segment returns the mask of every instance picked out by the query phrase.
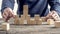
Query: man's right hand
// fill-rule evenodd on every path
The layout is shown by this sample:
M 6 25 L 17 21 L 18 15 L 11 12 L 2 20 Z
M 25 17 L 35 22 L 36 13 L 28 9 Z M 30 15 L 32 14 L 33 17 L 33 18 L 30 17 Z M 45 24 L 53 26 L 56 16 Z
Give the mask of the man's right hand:
M 51 18 L 55 20 L 55 21 L 60 20 L 58 13 L 55 11 L 51 11 L 46 17 L 47 19 Z
M 5 9 L 4 10 L 2 16 L 6 22 L 12 17 L 14 17 L 14 16 L 13 12 L 11 8 L 7 8 Z

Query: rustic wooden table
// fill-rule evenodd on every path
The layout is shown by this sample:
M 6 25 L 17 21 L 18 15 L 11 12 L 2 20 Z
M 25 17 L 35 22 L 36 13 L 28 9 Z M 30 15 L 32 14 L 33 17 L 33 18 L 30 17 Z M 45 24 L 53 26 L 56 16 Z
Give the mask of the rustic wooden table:
M 11 24 L 10 26 L 10 30 L 8 31 L 2 31 L 1 29 L 0 34 L 60 34 L 60 28 L 55 28 L 49 25 L 44 24 L 46 25 L 13 25 Z M 1 22 L 0 23 L 2 23 L 2 19 Z M 11 23 L 12 23 L 13 22 L 9 22 Z

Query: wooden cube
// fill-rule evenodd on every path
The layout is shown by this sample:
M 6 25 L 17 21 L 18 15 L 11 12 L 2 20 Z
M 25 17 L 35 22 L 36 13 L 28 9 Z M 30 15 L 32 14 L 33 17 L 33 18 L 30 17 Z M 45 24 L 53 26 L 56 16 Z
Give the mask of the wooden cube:
M 41 17 L 42 21 L 42 22 L 46 22 L 46 17 Z
M 26 14 L 27 16 L 28 12 L 28 5 L 23 5 L 23 14 Z
M 26 18 L 27 18 L 28 12 L 28 5 L 24 5 L 23 8 L 23 14 L 25 17 Z
M 30 19 L 27 19 L 27 24 L 32 24 L 30 22 L 31 20 L 29 16 L 28 18 Z
M 21 24 L 24 24 L 24 20 L 21 18 L 20 17 L 19 24 L 23 25 Z
M 28 24 L 29 21 L 30 23 L 30 15 L 28 15 L 26 19 Z
M 37 21 L 36 22 L 37 25 L 41 25 L 42 23 L 42 19 L 40 19 Z
M 27 20 L 24 20 L 24 24 L 27 24 Z
M 19 24 L 24 24 L 24 22 L 25 18 L 22 14 L 21 17 L 19 21 Z
M 25 20 L 25 19 L 24 15 L 21 15 L 21 19 L 24 20 Z
M 27 15 L 26 20 L 29 20 L 30 19 L 30 15 Z
M 39 20 L 40 18 L 40 16 L 38 15 L 36 15 L 34 16 L 35 20 Z
M 14 22 L 14 24 L 19 24 L 19 19 L 15 19 Z
M 55 21 L 55 27 L 60 27 L 60 21 Z
M 30 19 L 30 23 L 29 21 L 28 24 L 33 25 L 37 24 L 36 23 L 35 19 Z
M 53 24 L 55 23 L 53 19 L 48 19 L 47 22 L 47 24 L 51 25 L 55 25 Z
M 14 20 L 14 24 L 19 24 L 19 17 L 17 16 L 15 16 Z
M 9 31 L 10 29 L 10 24 L 8 23 L 2 23 L 1 26 L 2 30 L 4 30 Z
M 27 18 L 23 15 L 21 15 L 21 19 L 25 20 Z

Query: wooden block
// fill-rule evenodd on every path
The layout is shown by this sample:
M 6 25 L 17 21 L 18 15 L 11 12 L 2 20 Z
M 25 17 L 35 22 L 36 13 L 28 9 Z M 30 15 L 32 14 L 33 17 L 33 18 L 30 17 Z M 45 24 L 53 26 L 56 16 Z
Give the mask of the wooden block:
M 24 5 L 23 8 L 23 14 L 25 17 L 26 18 L 27 18 L 28 12 L 28 5 Z
M 21 15 L 21 19 L 24 20 L 25 20 L 25 19 L 24 15 Z
M 27 19 L 27 23 L 30 22 L 30 15 L 28 15 L 26 21 Z
M 23 15 L 21 15 L 21 19 L 25 20 L 27 18 Z
M 34 18 L 35 20 L 39 20 L 40 18 L 40 16 L 39 15 L 35 15 Z
M 9 31 L 10 29 L 10 24 L 8 23 L 2 23 L 1 26 L 2 30 L 4 30 Z
M 27 20 L 24 20 L 24 24 L 27 24 Z
M 37 21 L 36 22 L 37 25 L 41 25 L 42 23 L 42 19 L 40 19 Z
M 28 24 L 33 25 L 37 24 L 36 23 L 35 19 L 30 19 L 30 23 L 29 21 Z
M 39 15 L 35 15 L 34 17 L 37 25 L 43 24 L 42 23 L 42 18 L 41 20 Z
M 15 18 L 14 19 L 20 18 L 19 17 L 19 15 L 15 15 Z
M 30 19 L 30 15 L 27 15 L 26 20 L 29 20 Z
M 22 24 L 20 25 L 24 24 L 24 20 L 20 18 L 19 22 L 20 20 L 19 24 Z
M 14 22 L 14 24 L 17 24 L 15 25 L 19 24 L 19 19 L 15 19 Z
M 14 20 L 14 24 L 19 24 L 19 17 L 17 16 L 15 16 Z
M 55 25 L 53 24 L 55 23 L 53 19 L 48 19 L 47 22 L 47 24 L 51 25 Z
M 46 17 L 41 17 L 42 21 L 42 22 L 46 22 Z
M 24 24 L 24 20 L 25 18 L 22 14 L 21 17 L 19 21 L 19 24 Z
M 60 21 L 55 21 L 55 27 L 60 27 Z
M 30 24 L 30 20 L 31 22 L 30 17 L 27 17 L 30 19 L 27 19 L 27 24 Z
M 23 14 L 26 14 L 27 16 L 28 12 L 28 5 L 24 5 L 23 8 Z

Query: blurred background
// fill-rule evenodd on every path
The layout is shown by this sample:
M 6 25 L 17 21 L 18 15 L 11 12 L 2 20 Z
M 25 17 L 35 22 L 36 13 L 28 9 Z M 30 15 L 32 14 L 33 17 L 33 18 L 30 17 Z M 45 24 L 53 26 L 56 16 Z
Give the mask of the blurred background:
M 14 9 L 14 11 L 13 9 L 15 16 L 16 14 L 16 13 L 18 6 L 16 0 L 15 0 Z M 1 13 L 1 12 L 2 0 L 0 0 L 0 18 L 2 18 Z M 48 7 L 49 8 L 50 8 L 49 4 Z

